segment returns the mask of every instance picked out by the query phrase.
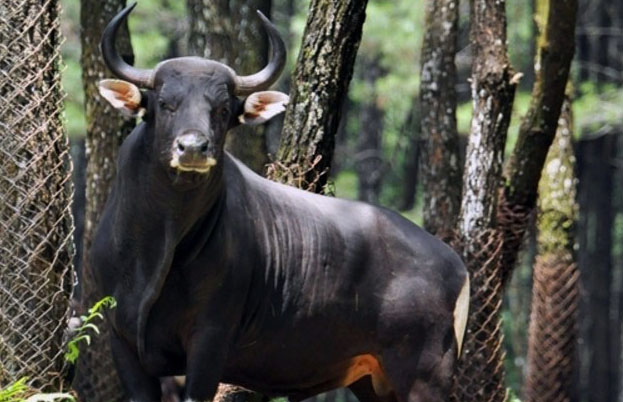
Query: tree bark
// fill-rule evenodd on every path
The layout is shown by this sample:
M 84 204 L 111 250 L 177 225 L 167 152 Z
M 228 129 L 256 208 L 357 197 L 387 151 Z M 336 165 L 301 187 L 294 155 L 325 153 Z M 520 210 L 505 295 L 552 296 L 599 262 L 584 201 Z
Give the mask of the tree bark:
M 0 389 L 26 376 L 29 387 L 50 392 L 65 389 L 66 364 L 64 359 L 65 325 L 68 318 L 72 282 L 73 224 L 71 213 L 72 190 L 69 146 L 63 124 L 63 98 L 60 67 L 61 61 L 60 1 L 6 0 L 0 3 L 0 97 Z
M 370 60 L 365 59 L 361 62 L 362 70 L 362 80 L 365 84 L 366 90 L 365 99 L 360 108 L 361 129 L 359 134 L 355 166 L 358 177 L 358 200 L 374 204 L 378 203 L 382 184 L 384 165 L 382 150 L 382 140 L 384 112 L 379 106 L 375 87 L 376 81 L 384 74 L 378 57 Z
M 577 337 L 577 315 L 579 296 L 579 273 L 575 256 L 575 231 L 578 214 L 576 195 L 575 159 L 572 142 L 572 118 L 570 100 L 568 97 L 563 106 L 556 136 L 548 154 L 539 186 L 538 245 L 539 251 L 533 274 L 532 312 L 529 327 L 529 343 L 527 359 L 527 375 L 523 399 L 528 402 L 567 402 L 579 400 L 573 378 L 574 372 L 578 359 L 576 347 Z
M 398 207 L 402 212 L 413 208 L 415 204 L 419 173 L 419 165 L 421 145 L 421 123 L 420 125 L 421 116 L 419 107 L 413 107 L 409 113 L 402 128 L 404 134 L 408 136 L 408 144 L 405 150 L 405 162 L 403 166 L 402 179 L 403 184 Z M 417 104 L 414 99 L 411 104 Z
M 463 353 L 458 365 L 454 382 L 455 386 L 452 401 L 504 401 L 506 394 L 503 365 L 502 336 L 499 314 L 501 309 L 502 287 L 500 278 L 501 246 L 501 235 L 496 229 L 496 214 L 497 196 L 501 177 L 504 147 L 513 103 L 516 84 L 506 49 L 506 26 L 505 3 L 494 0 L 472 0 L 471 5 L 471 38 L 474 55 L 472 70 L 472 83 L 473 115 L 464 171 L 462 201 L 457 230 L 458 245 L 471 276 L 470 318 L 463 346 Z
M 301 49 L 291 81 L 290 102 L 286 111 L 281 141 L 276 160 L 269 168 L 268 176 L 274 180 L 318 192 L 322 192 L 327 179 L 332 160 L 335 143 L 335 134 L 340 120 L 341 106 L 352 77 L 354 63 L 361 38 L 367 0 L 347 0 L 338 2 L 331 0 L 312 0 L 310 6 Z
M 85 113 L 87 122 L 86 145 L 86 206 L 83 244 L 84 256 L 81 278 L 81 313 L 85 313 L 93 304 L 106 295 L 100 295 L 96 290 L 86 261 L 94 232 L 116 174 L 116 162 L 119 148 L 125 137 L 131 132 L 135 125 L 135 120 L 126 118 L 116 111 L 98 93 L 97 84 L 101 79 L 114 77 L 104 64 L 99 47 L 102 32 L 108 23 L 126 4 L 126 0 L 81 0 L 80 16 L 81 32 L 81 56 L 82 78 L 85 95 Z M 83 350 L 77 363 L 74 387 L 82 400 L 93 402 L 111 402 L 124 400 L 124 393 L 113 362 L 108 341 L 110 328 L 106 322 L 98 325 L 101 332 L 99 336 L 93 337 L 91 345 Z M 127 24 L 124 24 L 118 35 L 117 48 L 123 59 L 132 64 L 134 60 Z
M 536 4 L 536 13 L 535 17 L 539 30 L 535 67 L 536 79 L 533 89 L 530 107 L 521 124 L 518 139 L 505 170 L 505 183 L 499 204 L 499 216 L 505 233 L 503 282 L 507 281 L 513 269 L 526 230 L 527 216 L 533 211 L 536 201 L 538 184 L 546 155 L 555 135 L 574 50 L 574 42 L 568 39 L 574 37 L 577 6 L 577 0 L 538 0 Z
M 244 75 L 252 74 L 262 69 L 267 62 L 268 50 L 268 43 L 266 35 L 256 14 L 256 10 L 262 11 L 266 16 L 270 16 L 271 0 L 235 0 L 231 1 L 219 0 L 186 0 L 190 23 L 188 45 L 190 53 L 221 62 L 230 66 L 239 74 Z M 266 139 L 263 127 L 239 126 L 230 132 L 226 139 L 226 149 L 259 174 L 263 172 L 268 161 Z
M 426 230 L 441 237 L 448 237 L 453 232 L 460 207 L 462 181 L 462 171 L 460 163 L 456 114 L 456 68 L 454 60 L 457 49 L 457 37 L 459 8 L 457 0 L 427 0 L 425 30 L 422 54 L 420 97 L 422 146 L 420 160 L 421 178 L 424 189 L 423 225 Z
M 616 399 L 616 376 L 619 358 L 612 354 L 612 325 L 619 325 L 612 322 L 612 283 L 613 279 L 612 264 L 613 231 L 612 223 L 614 219 L 613 202 L 614 168 L 612 161 L 616 153 L 616 135 L 605 135 L 591 141 L 586 174 L 582 179 L 590 181 L 592 189 L 589 195 L 592 205 L 587 212 L 588 226 L 588 261 L 590 273 L 590 279 L 588 283 L 590 320 L 588 338 L 592 350 L 590 355 L 588 377 L 588 401 L 593 402 L 604 402 Z

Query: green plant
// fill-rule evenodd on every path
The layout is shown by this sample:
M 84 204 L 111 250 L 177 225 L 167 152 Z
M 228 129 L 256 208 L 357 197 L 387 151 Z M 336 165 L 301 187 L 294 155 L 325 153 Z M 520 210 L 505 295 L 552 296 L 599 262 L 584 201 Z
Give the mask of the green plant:
M 82 325 L 76 329 L 76 335 L 67 343 L 67 351 L 65 354 L 65 359 L 70 363 L 74 364 L 79 356 L 79 349 L 78 344 L 83 341 L 89 345 L 91 341 L 91 336 L 88 332 L 89 329 L 99 335 L 99 328 L 92 322 L 97 318 L 102 320 L 105 318 L 101 312 L 105 307 L 111 309 L 116 307 L 116 301 L 112 296 L 107 296 L 96 303 L 93 307 L 88 310 L 88 315 L 79 317 Z
M 24 377 L 0 390 L 0 402 L 51 402 L 59 400 L 75 402 L 75 400 L 72 395 L 65 393 L 37 393 L 31 396 L 26 397 L 30 390 L 27 384 L 27 377 Z

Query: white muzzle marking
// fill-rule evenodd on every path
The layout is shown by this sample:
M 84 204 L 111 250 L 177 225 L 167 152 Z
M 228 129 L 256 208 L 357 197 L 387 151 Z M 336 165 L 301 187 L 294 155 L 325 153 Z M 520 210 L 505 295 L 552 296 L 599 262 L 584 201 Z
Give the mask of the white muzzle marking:
M 171 167 L 180 171 L 187 172 L 208 173 L 211 169 L 211 168 L 217 164 L 217 160 L 211 157 L 207 158 L 205 165 L 200 167 L 192 167 L 184 166 L 180 164 L 178 155 L 174 154 L 170 162 Z

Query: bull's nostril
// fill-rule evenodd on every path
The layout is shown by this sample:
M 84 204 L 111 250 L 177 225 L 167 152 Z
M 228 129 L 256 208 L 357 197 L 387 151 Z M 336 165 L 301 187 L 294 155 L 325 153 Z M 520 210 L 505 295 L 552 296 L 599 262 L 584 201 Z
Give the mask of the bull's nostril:
M 177 148 L 180 152 L 184 152 L 185 150 L 185 146 L 180 142 L 177 143 Z
M 208 146 L 209 145 L 206 144 L 202 145 L 200 149 L 201 153 L 206 153 L 208 150 Z

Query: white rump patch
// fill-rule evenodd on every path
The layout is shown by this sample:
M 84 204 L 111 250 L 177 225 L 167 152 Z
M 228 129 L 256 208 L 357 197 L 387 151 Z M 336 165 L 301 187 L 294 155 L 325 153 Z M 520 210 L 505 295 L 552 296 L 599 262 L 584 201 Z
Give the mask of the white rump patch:
M 467 276 L 456 301 L 453 315 L 454 319 L 454 324 L 455 338 L 457 342 L 457 355 L 460 356 L 467 322 L 469 312 L 470 292 L 470 285 L 469 276 Z

